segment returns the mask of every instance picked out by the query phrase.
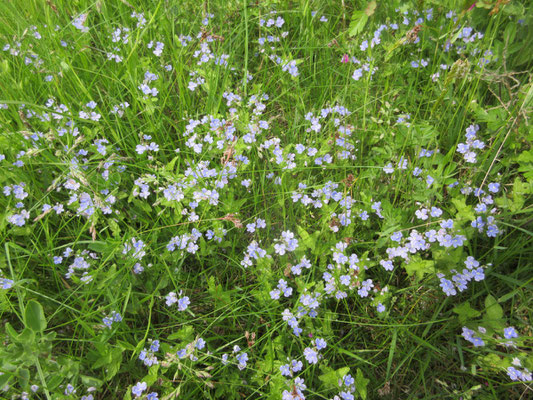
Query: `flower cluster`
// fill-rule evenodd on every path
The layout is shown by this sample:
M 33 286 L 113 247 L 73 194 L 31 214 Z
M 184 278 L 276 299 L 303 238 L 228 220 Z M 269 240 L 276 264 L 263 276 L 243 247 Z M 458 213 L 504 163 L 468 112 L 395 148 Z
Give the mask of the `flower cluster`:
M 185 297 L 178 298 L 178 295 L 174 292 L 170 292 L 166 297 L 166 305 L 168 306 L 172 306 L 173 304 L 178 303 L 178 311 L 185 311 L 188 307 L 190 303 L 190 300 L 188 296 L 183 296 Z M 179 294 L 180 296 L 181 294 L 181 290 Z
M 189 343 L 179 350 L 178 350 L 176 354 L 179 359 L 183 359 L 187 357 L 192 361 L 198 361 L 197 350 L 202 350 L 205 348 L 206 344 L 205 340 L 201 338 L 197 338 L 197 339 Z
M 159 362 L 156 355 L 155 354 L 159 349 L 160 345 L 158 340 L 153 340 L 150 345 L 148 349 L 144 348 L 143 349 L 140 353 L 139 356 L 139 360 L 143 361 L 144 365 L 148 367 L 150 367 L 155 364 L 158 364 Z
M 464 339 L 471 343 L 476 347 L 483 347 L 493 343 L 513 349 L 516 349 L 516 343 L 514 339 L 519 339 L 519 335 L 516 329 L 512 325 L 503 329 L 503 338 L 497 335 L 494 338 L 494 334 L 489 334 L 487 329 L 481 326 L 477 326 L 477 332 L 466 327 L 462 328 L 462 335 Z M 522 363 L 525 358 L 525 354 L 519 351 L 516 353 L 507 353 L 504 357 L 498 364 L 504 369 L 511 380 L 516 381 L 529 382 L 533 381 L 533 376 L 531 371 L 527 368 L 523 367 Z M 524 369 L 519 369 L 521 367 Z
M 249 359 L 247 352 L 241 351 L 241 349 L 238 345 L 234 345 L 232 352 L 232 354 L 239 370 L 243 370 L 247 367 L 247 363 Z M 229 355 L 226 353 L 224 353 L 221 358 L 221 361 L 223 365 L 227 365 L 229 362 Z
M 113 323 L 117 323 L 122 321 L 122 317 L 118 312 L 114 311 L 112 311 L 109 316 L 105 316 L 102 321 L 104 325 L 110 329 L 112 328 Z
M 466 130 L 466 143 L 459 143 L 457 147 L 457 151 L 462 154 L 465 161 L 469 163 L 477 163 L 477 155 L 475 150 L 481 150 L 485 147 L 485 143 L 476 138 L 476 134 L 479 130 L 479 125 L 470 125 Z
M 343 376 L 338 382 L 339 390 L 341 390 L 339 394 L 334 396 L 332 400 L 354 400 L 355 398 L 354 394 L 356 389 L 355 384 L 355 379 L 349 374 Z

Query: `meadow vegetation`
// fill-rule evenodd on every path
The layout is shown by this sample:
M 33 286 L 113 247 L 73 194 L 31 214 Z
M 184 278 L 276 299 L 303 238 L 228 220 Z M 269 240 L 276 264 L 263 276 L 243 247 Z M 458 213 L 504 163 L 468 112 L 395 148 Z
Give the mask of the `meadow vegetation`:
M 533 189 L 532 107 L 533 10 L 528 1 L 340 1 L 5 0 L 0 3 L 0 320 L 0 397 L 7 399 L 284 399 L 532 399 Z

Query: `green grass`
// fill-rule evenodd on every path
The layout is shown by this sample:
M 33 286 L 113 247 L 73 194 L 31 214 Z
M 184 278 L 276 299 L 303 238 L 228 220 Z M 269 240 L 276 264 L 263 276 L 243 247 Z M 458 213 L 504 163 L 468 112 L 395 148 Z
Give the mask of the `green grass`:
M 514 1 L 496 9 L 497 2 L 484 2 L 469 10 L 449 1 L 415 2 L 370 2 L 268 1 L 115 1 L 7 0 L 0 5 L 0 50 L 0 88 L 0 168 L 0 183 L 6 194 L 0 197 L 0 296 L 1 333 L 0 378 L 1 398 L 79 398 L 92 393 L 94 399 L 135 398 L 132 389 L 141 381 L 161 399 L 281 399 L 284 391 L 293 392 L 296 376 L 305 380 L 306 399 L 331 399 L 342 390 L 337 381 L 349 373 L 355 380 L 355 399 L 518 399 L 531 397 L 531 382 L 510 379 L 507 373 L 514 357 L 521 361 L 520 370 L 533 369 L 531 318 L 533 239 L 533 181 L 531 56 L 528 52 L 533 12 L 527 2 Z M 415 230 L 422 235 L 449 218 L 455 225 L 444 233 L 465 236 L 464 244 L 454 247 L 426 241 L 428 248 L 393 259 L 394 271 L 386 271 L 379 262 L 388 259 L 387 249 L 399 246 L 390 236 L 400 231 L 405 239 Z M 439 281 L 463 270 L 467 256 L 479 261 L 485 276 L 452 296 L 444 294 Z M 296 314 L 305 294 L 318 295 L 317 317 L 301 317 L 297 337 L 282 316 L 285 309 Z M 476 137 L 484 143 L 475 163 L 466 162 L 458 150 L 470 125 L 480 125 Z M 166 249 L 173 237 L 192 234 L 201 231 L 195 251 Z M 470 225 L 474 219 L 493 215 L 500 234 L 492 237 Z M 328 342 L 316 364 L 307 361 L 303 351 L 318 337 Z M 274 247 L 285 231 L 293 232 L 299 246 L 280 255 Z M 484 346 L 476 347 L 461 336 L 463 326 L 475 330 L 482 325 Z M 342 254 L 359 256 L 352 269 L 333 260 L 338 243 L 348 244 Z M 246 266 L 241 262 L 254 240 L 268 255 Z M 147 368 L 138 357 L 157 338 L 157 364 Z M 85 259 L 91 280 L 85 284 L 80 269 L 66 275 L 75 255 Z M 177 357 L 177 352 L 202 338 L 207 345 L 193 351 L 198 360 Z M 191 300 L 185 311 L 165 304 L 170 291 Z M 294 359 L 303 362 L 302 369 L 289 378 L 280 374 L 280 367 Z M 270 298 L 281 278 L 293 289 L 291 297 Z M 514 347 L 502 345 L 503 329 L 512 326 L 519 332 Z M 443 214 L 422 221 L 414 212 L 439 206 Z M 173 184 L 182 189 L 183 199 L 167 200 L 163 191 Z M 475 210 L 485 195 L 492 194 L 494 213 Z M 143 256 L 123 250 L 134 238 L 144 243 Z M 466 26 L 484 34 L 469 43 L 459 35 Z M 381 42 L 362 51 L 362 41 L 371 40 L 382 23 Z M 79 196 L 90 196 L 94 213 L 84 215 Z M 329 295 L 323 273 L 330 272 L 339 286 Z M 312 266 L 298 275 L 291 269 L 305 256 Z M 424 16 L 415 43 L 408 42 L 417 17 Z M 123 318 L 107 329 L 102 320 L 117 311 Z M 87 33 L 74 26 L 73 18 L 85 13 Z M 267 227 L 249 233 L 246 225 L 263 218 Z M 285 21 L 280 29 L 259 21 L 279 16 Z M 367 297 L 357 292 L 368 278 L 375 285 Z M 23 208 L 30 215 L 20 227 L 12 219 Z M 201 45 L 209 47 L 209 62 L 198 64 Z M 298 76 L 282 70 L 283 63 L 295 60 Z M 64 213 L 43 212 L 43 205 L 64 205 Z M 217 201 L 202 199 L 201 189 L 218 192 Z M 21 199 L 10 193 L 22 182 L 27 196 Z M 138 154 L 138 147 L 154 142 L 160 148 Z M 461 192 L 464 187 L 483 188 L 484 196 Z M 294 200 L 295 193 L 310 196 L 310 206 Z M 240 369 L 236 355 L 247 352 L 248 364 Z M 143 13 L 146 23 L 138 27 L 132 12 Z M 242 97 L 228 107 L 224 92 Z M 81 110 L 101 114 L 97 120 L 84 119 Z M 115 197 L 110 213 L 103 207 L 109 193 Z M 53 260 L 71 247 L 72 255 L 55 264 Z M 159 94 L 143 96 L 142 81 Z M 193 91 L 187 87 L 198 76 L 205 81 Z M 126 101 L 121 118 L 110 110 Z M 320 128 L 313 129 L 308 113 L 319 118 Z M 112 43 L 111 34 L 121 27 L 121 40 Z M 279 41 L 258 44 L 267 35 L 277 36 Z M 165 44 L 160 56 L 153 54 L 157 41 Z M 141 184 L 150 186 L 147 198 L 139 195 Z M 76 190 L 64 187 L 69 178 L 80 185 Z M 189 121 L 205 118 L 188 134 Z M 215 64 L 219 56 L 227 55 L 227 67 Z M 190 141 L 194 134 L 202 149 L 196 152 Z M 353 26 L 367 15 L 368 19 L 359 32 Z M 500 183 L 499 192 L 489 193 L 489 183 Z M 159 75 L 153 82 L 145 79 L 146 71 Z M 382 218 L 371 208 L 380 201 Z M 222 120 L 218 128 L 209 129 L 214 118 Z M 363 68 L 361 79 L 352 78 L 357 68 Z M 433 152 L 427 157 L 418 157 L 422 148 Z M 109 53 L 120 54 L 121 62 L 108 58 Z M 187 46 L 181 46 L 182 35 L 191 37 Z M 320 118 L 321 110 L 330 107 L 329 116 Z M 207 239 L 211 229 L 221 241 Z M 345 54 L 359 61 L 340 62 Z M 395 170 L 389 174 L 383 170 L 390 162 Z M 350 223 L 341 223 L 348 207 Z M 349 274 L 351 286 L 339 283 Z M 201 20 L 213 13 L 207 27 Z M 145 271 L 133 273 L 137 262 Z M 196 218 L 190 218 L 194 198 Z M 265 108 L 254 111 L 256 100 Z M 255 141 L 245 136 L 254 129 Z M 455 20 L 444 16 L 453 9 Z

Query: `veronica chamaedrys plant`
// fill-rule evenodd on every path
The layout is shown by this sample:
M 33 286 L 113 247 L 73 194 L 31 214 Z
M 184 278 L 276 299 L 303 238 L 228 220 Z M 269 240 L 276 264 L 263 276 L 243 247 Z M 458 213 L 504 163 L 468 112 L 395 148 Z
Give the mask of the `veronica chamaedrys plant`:
M 5 343 L 0 388 L 5 398 L 121 398 L 146 400 L 180 398 L 350 399 L 420 397 L 511 397 L 530 380 L 528 328 L 528 276 L 531 182 L 528 120 L 531 98 L 525 44 L 531 23 L 529 5 L 478 2 L 463 9 L 370 1 L 361 7 L 334 1 L 315 4 L 209 2 L 206 8 L 191 1 L 161 2 L 157 5 L 78 1 L 68 9 L 60 2 L 32 2 L 30 9 L 0 5 L 4 23 L 0 29 L 0 166 L 0 246 L 0 314 L 6 325 L 1 334 Z M 37 299 L 47 317 L 45 329 L 27 330 L 26 308 L 40 315 Z M 510 320 L 502 318 L 495 303 L 503 306 Z

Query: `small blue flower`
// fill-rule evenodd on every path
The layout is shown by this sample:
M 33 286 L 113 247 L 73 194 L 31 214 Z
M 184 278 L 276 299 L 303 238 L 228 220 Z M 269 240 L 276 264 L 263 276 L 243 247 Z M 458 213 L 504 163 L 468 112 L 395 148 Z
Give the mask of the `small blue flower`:
M 391 240 L 399 243 L 401 240 L 403 236 L 402 232 L 398 231 L 396 232 L 394 232 L 391 236 Z
M 315 343 L 317 350 L 321 350 L 327 347 L 327 343 L 324 339 L 320 338 L 317 338 L 315 341 Z
M 280 366 L 280 371 L 283 377 L 284 376 L 291 376 L 291 373 L 289 364 L 285 364 L 285 365 Z
M 146 382 L 139 382 L 133 387 L 132 388 L 132 394 L 137 398 L 141 396 L 143 391 L 147 390 L 147 386 Z
M 297 372 L 301 370 L 303 367 L 303 363 L 301 361 L 293 360 L 292 359 L 291 366 L 293 372 Z
M 353 78 L 356 82 L 357 81 L 363 76 L 362 69 L 363 68 L 360 68 L 355 70 L 352 76 L 352 80 Z
M 504 335 L 506 339 L 518 338 L 518 334 L 514 327 L 510 326 L 512 327 L 505 328 L 504 331 Z
M 10 279 L 4 278 L 0 278 L 0 288 L 1 288 L 5 290 L 9 289 L 14 286 L 14 281 Z
M 195 347 L 200 350 L 204 348 L 206 343 L 204 339 L 200 338 L 199 338 L 196 343 Z
M 311 364 L 316 364 L 318 361 L 318 353 L 314 350 L 308 347 L 304 349 L 304 355 L 307 361 Z
M 150 348 L 151 351 L 153 352 L 157 352 L 159 350 L 160 344 L 159 340 L 154 340 L 151 345 Z
M 190 302 L 189 297 L 186 296 L 178 300 L 178 309 L 179 311 L 183 311 L 187 309 Z
M 498 192 L 500 188 L 500 184 L 498 183 L 490 183 L 488 186 L 488 190 L 493 193 L 497 193 Z
M 242 370 L 247 367 L 248 356 L 246 352 L 243 352 L 236 356 L 236 358 L 238 362 L 238 367 L 241 371 Z

